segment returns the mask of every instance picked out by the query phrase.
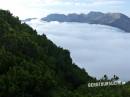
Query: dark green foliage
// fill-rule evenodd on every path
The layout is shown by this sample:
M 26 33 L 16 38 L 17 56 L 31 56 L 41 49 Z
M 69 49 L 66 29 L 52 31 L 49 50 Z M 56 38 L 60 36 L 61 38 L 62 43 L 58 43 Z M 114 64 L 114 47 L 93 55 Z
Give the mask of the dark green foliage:
M 54 94 L 60 96 L 64 94 L 65 95 L 69 95 L 64 93 L 64 91 L 68 92 L 84 83 L 89 79 L 93 79 L 83 70 L 82 70 L 72 63 L 72 59 L 70 57 L 70 52 L 67 50 L 58 47 L 49 40 L 47 39 L 45 35 L 39 36 L 41 35 L 37 35 L 36 31 L 31 28 L 26 24 L 25 23 L 21 23 L 18 18 L 13 17 L 11 13 L 8 11 L 0 10 L 0 97 L 53 97 Z M 60 91 L 62 93 L 57 93 Z M 84 75 L 82 76 L 79 75 Z
M 97 80 L 91 77 L 86 73 L 84 69 L 80 69 L 78 66 L 73 63 L 72 62 L 69 51 L 62 48 L 58 47 L 49 40 L 47 39 L 45 35 L 37 35 L 37 32 L 30 27 L 26 24 L 19 21 L 18 17 L 14 17 L 9 11 L 0 10 L 0 97 L 104 97 L 100 95 L 109 95 L 109 97 L 118 97 L 116 96 L 110 96 L 107 92 L 107 94 L 102 94 L 103 89 L 99 90 L 99 92 L 96 96 L 97 91 L 98 92 L 95 88 L 94 91 L 90 89 L 86 86 L 86 83 L 90 81 L 94 81 Z M 129 88 L 130 90 L 129 84 L 127 87 L 120 90 L 121 91 L 125 91 L 122 93 L 128 93 L 123 95 L 126 97 L 130 96 L 129 95 Z M 120 95 L 120 91 L 118 94 Z M 116 94 L 111 94 L 114 95 Z M 105 89 L 104 92 L 105 93 Z

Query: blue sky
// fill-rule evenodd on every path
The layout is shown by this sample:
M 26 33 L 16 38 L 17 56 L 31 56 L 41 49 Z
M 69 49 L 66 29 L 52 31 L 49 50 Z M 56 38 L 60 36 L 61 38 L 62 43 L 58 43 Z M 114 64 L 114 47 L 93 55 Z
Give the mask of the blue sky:
M 14 15 L 18 16 L 22 19 L 30 17 L 42 17 L 48 15 L 46 14 L 55 13 L 62 13 L 66 14 L 71 13 L 88 13 L 89 11 L 93 11 L 110 12 L 120 12 L 125 14 L 129 16 L 130 16 L 130 10 L 129 12 L 130 7 L 130 3 L 129 2 L 130 0 L 4 0 L 0 0 L 0 8 L 5 9 L 7 9 L 11 11 Z

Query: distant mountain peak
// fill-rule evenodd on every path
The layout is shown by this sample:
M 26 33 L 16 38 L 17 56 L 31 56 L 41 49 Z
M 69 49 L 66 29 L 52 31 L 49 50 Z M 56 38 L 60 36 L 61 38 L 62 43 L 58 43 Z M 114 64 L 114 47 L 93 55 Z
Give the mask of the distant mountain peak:
M 20 21 L 25 22 L 29 22 L 29 21 L 37 19 L 38 18 L 28 18 Z
M 96 11 L 91 11 L 86 15 L 104 15 L 104 13 Z

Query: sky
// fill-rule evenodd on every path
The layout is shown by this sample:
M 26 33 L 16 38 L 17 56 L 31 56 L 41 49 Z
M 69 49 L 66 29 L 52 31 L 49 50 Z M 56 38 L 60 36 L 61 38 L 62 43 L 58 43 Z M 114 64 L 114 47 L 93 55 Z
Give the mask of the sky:
M 99 11 L 107 13 L 108 12 L 120 12 L 125 14 L 129 16 L 130 16 L 130 10 L 129 12 L 130 7 L 130 3 L 129 2 L 130 0 L 4 0 L 0 0 L 0 7 L 1 9 L 10 10 L 15 16 L 19 16 L 21 20 L 22 19 L 29 18 L 33 18 L 35 17 L 40 18 L 45 16 L 51 13 L 61 13 L 65 14 L 72 13 L 87 13 L 91 11 Z

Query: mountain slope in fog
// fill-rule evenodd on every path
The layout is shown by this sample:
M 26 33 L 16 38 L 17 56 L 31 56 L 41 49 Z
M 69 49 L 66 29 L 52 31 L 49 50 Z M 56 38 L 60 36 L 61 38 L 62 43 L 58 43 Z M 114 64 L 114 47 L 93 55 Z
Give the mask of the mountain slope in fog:
M 74 89 L 77 88 L 86 83 L 93 80 L 94 79 L 90 76 L 88 74 L 84 69 L 80 69 L 78 66 L 73 63 L 72 62 L 69 51 L 62 48 L 58 47 L 43 34 L 38 36 L 37 32 L 30 27 L 26 24 L 21 22 L 18 18 L 14 17 L 9 11 L 0 10 L 0 97 L 70 97 L 70 94 L 72 94 Z

